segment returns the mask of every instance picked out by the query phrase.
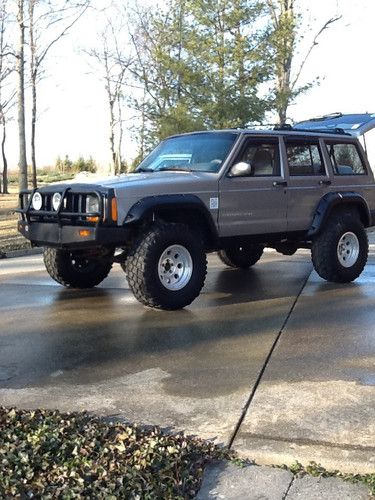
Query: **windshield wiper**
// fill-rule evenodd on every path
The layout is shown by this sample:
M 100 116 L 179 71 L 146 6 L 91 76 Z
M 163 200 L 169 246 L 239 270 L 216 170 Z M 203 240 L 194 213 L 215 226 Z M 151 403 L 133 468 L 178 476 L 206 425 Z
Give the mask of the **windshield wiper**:
M 158 169 L 157 171 L 183 171 L 192 172 L 192 169 L 187 167 L 176 165 L 178 166 L 165 166 Z

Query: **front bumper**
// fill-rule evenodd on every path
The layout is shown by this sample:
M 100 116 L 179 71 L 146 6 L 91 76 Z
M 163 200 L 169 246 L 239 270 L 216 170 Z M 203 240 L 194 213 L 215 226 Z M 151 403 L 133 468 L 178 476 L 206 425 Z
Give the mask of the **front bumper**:
M 18 231 L 31 242 L 33 246 L 44 246 L 66 248 L 74 248 L 108 246 L 123 246 L 128 241 L 130 234 L 129 229 L 117 225 L 117 216 L 114 220 L 111 208 L 115 195 L 113 190 L 94 185 L 77 184 L 70 186 L 63 184 L 47 186 L 38 190 L 42 197 L 42 205 L 40 210 L 35 210 L 32 205 L 32 197 L 35 191 L 21 191 L 20 196 L 20 208 L 16 210 L 22 216 L 18 222 Z M 86 202 L 89 195 L 95 196 L 98 200 L 98 210 L 94 212 L 87 211 Z M 54 210 L 52 200 L 54 193 L 60 193 L 61 197 L 59 206 Z
M 64 247 L 77 248 L 103 246 L 121 246 L 126 243 L 130 235 L 130 229 L 121 227 L 111 227 L 99 226 L 61 225 L 54 223 L 30 222 L 23 220 L 18 220 L 18 231 L 35 246 L 44 246 L 64 248 Z

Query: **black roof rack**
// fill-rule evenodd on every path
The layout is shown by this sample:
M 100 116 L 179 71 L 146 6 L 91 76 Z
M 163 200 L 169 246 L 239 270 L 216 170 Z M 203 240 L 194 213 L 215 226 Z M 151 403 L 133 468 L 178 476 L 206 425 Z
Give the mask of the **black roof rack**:
M 294 130 L 292 125 L 287 123 L 281 123 L 283 124 L 278 124 L 273 127 L 273 130 L 290 130 L 290 131 Z
M 338 127 L 329 129 L 325 128 L 301 128 L 295 127 L 288 123 L 283 123 L 281 124 L 260 124 L 248 126 L 249 129 L 254 128 L 258 128 L 269 127 L 264 130 L 284 131 L 297 132 L 301 132 L 307 134 L 311 133 L 328 134 L 333 134 L 351 136 L 353 135 L 349 133 L 343 129 Z M 335 113 L 331 115 L 326 115 L 326 117 L 338 117 L 342 113 Z M 324 118 L 323 117 L 314 119 L 308 121 L 318 121 Z
M 352 135 L 341 128 L 323 129 L 315 128 L 317 129 L 304 129 L 292 128 L 293 131 L 300 132 L 309 133 L 330 134 L 335 134 L 340 135 L 353 136 Z

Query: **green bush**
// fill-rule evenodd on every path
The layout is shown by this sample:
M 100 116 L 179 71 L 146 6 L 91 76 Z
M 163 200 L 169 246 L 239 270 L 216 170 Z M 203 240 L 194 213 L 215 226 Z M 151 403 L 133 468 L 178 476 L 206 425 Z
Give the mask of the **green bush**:
M 89 159 L 85 159 L 82 155 L 75 161 L 70 160 L 68 155 L 66 155 L 63 161 L 60 157 L 57 158 L 55 166 L 57 171 L 64 174 L 71 173 L 78 173 L 84 171 L 90 172 L 91 173 L 95 173 L 97 170 L 97 165 L 94 159 L 90 155 Z
M 13 174 L 8 175 L 8 184 L 13 185 L 18 183 L 18 176 L 19 175 L 11 173 Z
M 64 413 L 43 410 L 25 411 L 0 407 L 0 498 L 59 498 L 68 500 L 73 498 L 138 499 L 186 499 L 195 497 L 200 486 L 204 466 L 208 460 L 230 458 L 230 452 L 205 441 L 182 435 L 165 435 L 159 428 L 143 429 L 131 424 L 108 423 L 84 413 Z

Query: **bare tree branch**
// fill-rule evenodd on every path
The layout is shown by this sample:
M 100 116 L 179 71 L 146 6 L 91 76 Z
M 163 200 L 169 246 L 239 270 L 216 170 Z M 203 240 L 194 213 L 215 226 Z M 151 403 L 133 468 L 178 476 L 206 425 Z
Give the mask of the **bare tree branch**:
M 104 26 L 102 31 L 99 35 L 99 48 L 92 48 L 84 51 L 90 58 L 95 60 L 97 66 L 101 69 L 105 92 L 106 92 L 109 115 L 109 142 L 112 165 L 111 164 L 112 173 L 116 174 L 120 173 L 122 165 L 122 152 L 123 130 L 122 110 L 123 90 L 126 78 L 131 61 L 125 52 L 120 42 L 119 36 L 123 31 L 123 21 L 121 12 L 111 10 L 105 13 Z
M 31 117 L 31 146 L 33 187 L 35 188 L 37 184 L 36 166 L 36 151 L 35 144 L 37 113 L 37 84 L 41 78 L 41 68 L 46 57 L 55 44 L 65 36 L 69 31 L 82 17 L 90 6 L 90 0 L 85 0 L 81 2 L 71 2 L 68 0 L 63 0 L 63 4 L 55 6 L 52 2 L 45 4 L 39 0 L 28 0 L 29 24 L 30 68 L 32 102 Z M 41 34 L 48 35 L 49 31 L 55 31 L 61 24 L 65 24 L 62 28 L 57 30 L 58 32 L 47 42 L 43 45 L 41 38 Z M 47 10 L 43 11 L 38 15 L 35 10 L 41 5 L 46 5 Z
M 318 32 L 315 36 L 301 64 L 291 85 L 291 88 L 294 89 L 296 85 L 299 80 L 304 67 L 311 54 L 311 53 L 315 47 L 319 44 L 318 40 L 319 38 L 325 30 L 329 29 L 330 26 L 341 19 L 342 18 L 341 14 L 340 16 L 334 17 L 328 20 Z
M 65 36 L 70 29 L 75 25 L 88 9 L 90 4 L 90 0 L 87 0 L 84 4 L 77 16 L 67 25 L 63 28 L 57 36 L 52 40 L 50 42 L 41 53 L 38 58 L 37 66 L 40 66 L 51 48 L 64 36 Z M 62 18 L 55 22 L 59 22 L 63 20 Z

